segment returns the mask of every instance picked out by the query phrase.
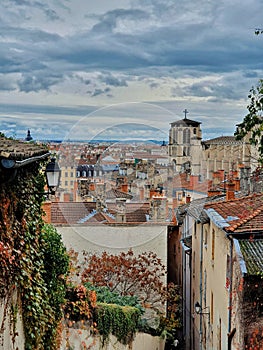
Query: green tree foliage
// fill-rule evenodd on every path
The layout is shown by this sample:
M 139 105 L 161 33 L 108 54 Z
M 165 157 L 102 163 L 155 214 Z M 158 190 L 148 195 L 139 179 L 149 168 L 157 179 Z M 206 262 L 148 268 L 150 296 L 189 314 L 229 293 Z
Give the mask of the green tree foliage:
M 257 147 L 259 154 L 259 162 L 263 164 L 263 120 L 262 116 L 263 106 L 263 79 L 261 79 L 256 87 L 252 87 L 248 96 L 250 102 L 247 108 L 249 113 L 245 117 L 242 123 L 238 125 L 235 135 L 238 140 L 243 139 L 247 134 L 249 137 L 249 142 Z
M 68 272 L 69 266 L 69 257 L 66 251 L 66 249 L 63 243 L 60 235 L 57 231 L 54 226 L 45 224 L 43 228 L 41 234 L 40 238 L 42 241 L 41 247 L 43 255 L 43 273 L 42 275 L 45 282 L 48 293 L 49 299 L 49 304 L 54 314 L 54 319 L 56 324 L 59 323 L 63 315 L 62 308 L 63 303 L 64 305 L 66 290 L 66 277 Z M 52 327 L 46 334 L 47 341 L 56 331 L 56 327 Z

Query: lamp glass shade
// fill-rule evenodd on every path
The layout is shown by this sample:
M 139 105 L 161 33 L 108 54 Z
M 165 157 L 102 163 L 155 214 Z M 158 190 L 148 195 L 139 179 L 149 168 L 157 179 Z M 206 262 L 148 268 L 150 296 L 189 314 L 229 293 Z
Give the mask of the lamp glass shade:
M 13 168 L 15 164 L 15 161 L 11 159 L 4 158 L 2 159 L 1 160 L 1 164 L 4 168 L 9 169 Z
M 197 303 L 196 301 L 195 306 L 195 312 L 198 314 L 202 313 L 201 312 L 201 306 L 198 301 Z
M 46 171 L 46 176 L 47 184 L 49 188 L 54 188 L 58 187 L 60 179 L 61 171 L 58 165 L 55 160 L 56 159 L 51 159 L 50 163 L 47 164 Z

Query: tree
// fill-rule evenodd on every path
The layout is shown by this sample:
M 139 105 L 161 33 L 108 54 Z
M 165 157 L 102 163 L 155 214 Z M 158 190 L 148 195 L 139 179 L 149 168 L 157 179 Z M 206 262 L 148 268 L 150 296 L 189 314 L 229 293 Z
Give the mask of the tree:
M 85 260 L 85 267 L 81 275 L 82 283 L 91 283 L 96 286 L 104 286 L 108 287 L 110 291 L 118 293 L 123 296 L 128 295 L 137 295 L 143 306 L 147 306 L 158 309 L 161 303 L 164 303 L 165 299 L 165 267 L 155 253 L 151 252 L 143 253 L 135 256 L 132 250 L 127 251 L 129 252 L 122 252 L 118 255 L 114 255 L 104 252 L 99 256 L 95 254 L 91 255 L 86 255 Z
M 262 116 L 263 106 L 263 79 L 260 79 L 258 84 L 256 87 L 252 87 L 248 96 L 250 102 L 247 108 L 249 112 L 245 117 L 242 123 L 238 125 L 235 135 L 238 140 L 243 139 L 247 134 L 249 137 L 249 141 L 251 144 L 256 146 L 259 153 L 259 162 L 263 164 L 263 120 Z

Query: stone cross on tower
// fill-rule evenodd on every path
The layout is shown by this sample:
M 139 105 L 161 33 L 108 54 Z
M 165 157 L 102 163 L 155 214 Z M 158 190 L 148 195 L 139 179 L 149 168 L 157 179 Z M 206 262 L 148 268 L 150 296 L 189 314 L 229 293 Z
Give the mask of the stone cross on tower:
M 186 119 L 187 113 L 189 113 L 187 109 L 186 109 L 183 111 L 185 115 L 184 119 Z

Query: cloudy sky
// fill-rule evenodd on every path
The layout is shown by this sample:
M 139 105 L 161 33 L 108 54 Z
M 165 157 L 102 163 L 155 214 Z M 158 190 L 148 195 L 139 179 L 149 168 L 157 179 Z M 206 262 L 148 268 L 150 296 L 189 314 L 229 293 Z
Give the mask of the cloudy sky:
M 263 36 L 254 36 L 254 29 L 262 26 L 263 0 L 96 0 L 0 0 L 0 110 L 1 130 L 8 136 L 25 137 L 28 127 L 35 139 L 72 139 L 76 138 L 91 139 L 99 136 L 152 138 L 158 134 L 166 135 L 170 123 L 184 117 L 183 110 L 188 109 L 188 118 L 201 121 L 204 138 L 233 134 L 236 124 L 242 120 L 247 111 L 249 89 L 263 77 Z

